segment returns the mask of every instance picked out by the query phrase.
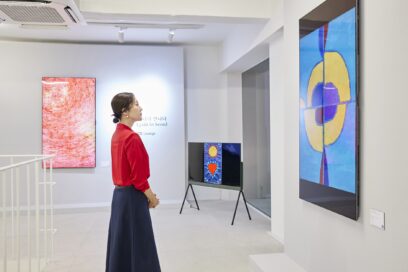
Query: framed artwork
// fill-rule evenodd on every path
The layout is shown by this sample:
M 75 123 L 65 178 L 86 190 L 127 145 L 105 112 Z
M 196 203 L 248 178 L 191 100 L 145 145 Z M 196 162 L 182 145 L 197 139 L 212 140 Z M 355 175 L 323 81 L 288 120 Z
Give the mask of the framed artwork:
M 358 165 L 359 145 L 358 130 L 359 126 L 358 79 L 358 0 L 328 0 L 299 20 L 299 27 L 300 38 L 299 43 L 300 76 L 299 129 L 299 194 L 300 198 L 355 220 L 358 220 L 359 178 L 359 169 Z
M 222 143 L 204 143 L 204 182 L 208 183 L 217 184 L 222 184 Z
M 95 167 L 96 161 L 95 131 L 96 127 L 95 114 L 95 92 L 96 82 L 95 78 L 75 78 L 53 77 L 42 77 L 42 150 L 43 154 L 55 154 L 56 156 L 53 161 L 53 168 L 88 168 Z

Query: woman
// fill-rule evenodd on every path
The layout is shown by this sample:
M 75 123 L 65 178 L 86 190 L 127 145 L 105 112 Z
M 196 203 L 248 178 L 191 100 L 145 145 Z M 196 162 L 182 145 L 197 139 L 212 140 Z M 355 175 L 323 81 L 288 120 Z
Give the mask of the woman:
M 111 104 L 114 115 L 113 123 L 118 123 L 111 142 L 112 170 L 113 182 L 115 186 L 113 196 L 108 238 L 108 243 L 106 263 L 106 272 L 154 272 L 161 271 L 158 258 L 154 237 L 149 209 L 157 207 L 159 200 L 150 188 L 148 180 L 150 175 L 149 164 L 149 158 L 140 136 L 131 129 L 135 122 L 142 120 L 142 108 L 132 93 L 119 93 L 113 97 Z

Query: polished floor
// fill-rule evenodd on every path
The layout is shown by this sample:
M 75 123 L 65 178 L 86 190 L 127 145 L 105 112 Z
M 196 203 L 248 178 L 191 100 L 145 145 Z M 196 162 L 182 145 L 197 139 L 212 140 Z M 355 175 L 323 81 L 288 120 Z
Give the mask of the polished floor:
M 200 211 L 190 208 L 186 205 L 181 216 L 179 213 L 180 205 L 170 204 L 160 206 L 156 209 L 151 210 L 152 217 L 160 261 L 163 272 L 207 272 L 249 271 L 249 255 L 269 253 L 282 251 L 282 246 L 267 233 L 270 229 L 270 220 L 250 208 L 252 218 L 250 222 L 245 209 L 241 202 L 237 213 L 234 227 L 231 223 L 235 201 L 200 201 Z M 55 217 L 55 225 L 58 230 L 55 235 L 55 245 L 54 260 L 46 267 L 45 272 L 104 272 L 107 232 L 109 217 L 109 209 L 104 208 L 96 209 L 80 209 L 68 211 L 58 211 Z

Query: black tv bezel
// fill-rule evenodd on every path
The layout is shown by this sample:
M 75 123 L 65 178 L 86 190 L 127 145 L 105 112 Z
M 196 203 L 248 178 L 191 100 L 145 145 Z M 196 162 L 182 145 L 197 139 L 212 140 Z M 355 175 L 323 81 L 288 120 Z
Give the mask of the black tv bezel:
M 330 187 L 322 185 L 299 178 L 299 198 L 354 220 L 358 220 L 359 214 L 360 182 L 360 158 L 360 122 L 359 118 L 360 114 L 359 98 L 360 92 L 360 41 L 359 43 L 360 35 L 360 5 L 359 0 L 347 0 L 343 1 L 331 0 L 327 0 L 299 20 L 299 50 L 300 48 L 300 39 L 351 9 L 355 7 L 356 17 L 356 47 L 355 51 L 356 65 L 356 118 L 355 122 L 356 126 L 356 153 L 355 194 Z M 299 152 L 299 165 L 301 164 Z M 300 68 L 299 70 L 299 79 L 300 77 Z M 300 136 L 299 143 L 300 145 Z

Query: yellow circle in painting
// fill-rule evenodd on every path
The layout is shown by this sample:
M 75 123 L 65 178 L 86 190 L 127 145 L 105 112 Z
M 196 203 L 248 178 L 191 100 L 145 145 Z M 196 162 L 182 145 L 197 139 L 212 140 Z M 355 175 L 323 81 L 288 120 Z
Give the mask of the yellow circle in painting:
M 317 124 L 315 118 L 315 113 L 316 109 L 306 109 L 308 110 L 304 110 L 304 115 L 306 131 L 309 142 L 314 150 L 321 152 L 323 151 L 323 128 L 322 126 Z
M 313 149 L 321 153 L 323 149 L 323 127 L 316 123 L 315 116 L 316 109 L 310 108 L 304 110 L 304 114 L 305 124 L 306 131 L 309 142 Z M 312 99 L 313 93 L 315 86 L 322 82 L 323 82 L 323 63 L 321 62 L 315 66 L 313 70 L 309 79 L 308 87 L 307 92 L 307 100 L 306 104 L 308 108 L 312 106 Z
M 325 72 L 325 83 L 331 83 L 337 88 L 339 97 L 339 105 L 337 105 L 337 109 L 336 114 L 333 119 L 328 122 L 324 123 L 324 144 L 329 145 L 333 143 L 337 140 L 340 135 L 344 125 L 346 112 L 346 104 L 343 103 L 350 101 L 350 81 L 348 71 L 344 60 L 340 54 L 336 52 L 327 52 L 324 54 Z
M 344 60 L 341 55 L 337 52 L 325 52 L 324 57 L 325 69 L 324 67 L 325 75 L 325 83 L 332 83 L 338 90 L 339 97 L 340 103 L 350 101 L 350 81 L 347 68 Z
M 211 146 L 208 151 L 208 152 L 211 158 L 212 157 L 216 157 L 218 152 L 217 148 L 215 146 Z
M 306 108 L 304 111 L 305 126 L 308 139 L 313 149 L 319 152 L 323 152 L 323 145 L 327 146 L 335 142 L 340 135 L 344 125 L 346 112 L 346 102 L 350 101 L 350 81 L 347 68 L 343 58 L 338 52 L 326 52 L 324 55 L 324 67 L 322 62 L 316 65 L 312 71 L 309 80 L 307 92 L 307 97 Z M 317 124 L 315 118 L 317 108 L 312 108 L 312 101 L 313 93 L 315 86 L 324 81 L 325 86 L 327 83 L 331 83 L 337 88 L 339 97 L 339 104 L 337 104 L 336 113 L 333 119 L 321 125 Z

